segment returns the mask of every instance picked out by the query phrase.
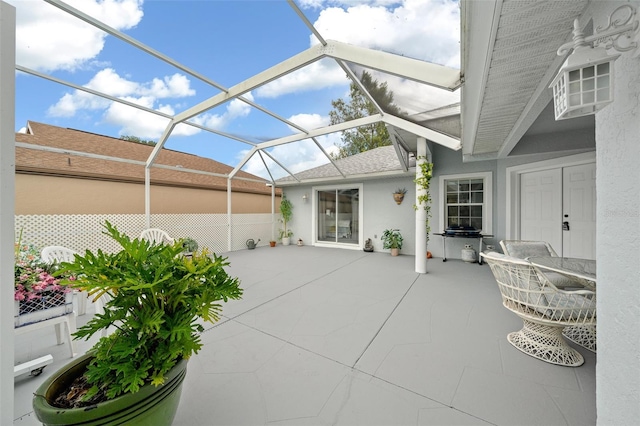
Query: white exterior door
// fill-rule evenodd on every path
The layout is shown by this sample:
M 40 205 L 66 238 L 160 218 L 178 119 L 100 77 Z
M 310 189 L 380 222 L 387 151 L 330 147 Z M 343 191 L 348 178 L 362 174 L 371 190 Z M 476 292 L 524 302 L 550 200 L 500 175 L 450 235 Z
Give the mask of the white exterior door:
M 562 236 L 561 227 L 562 207 L 562 169 L 551 169 L 547 170 L 525 173 L 521 174 L 520 185 L 520 239 L 527 240 L 547 241 L 558 254 L 562 253 Z
M 563 168 L 563 222 L 567 222 L 563 229 L 563 246 L 562 255 L 566 257 L 573 257 L 589 259 L 595 259 L 596 217 L 596 167 L 595 163 L 580 165 Z
M 595 171 L 595 162 L 573 166 L 523 173 L 520 178 L 520 234 L 519 239 L 547 241 L 560 256 L 595 259 L 596 208 Z

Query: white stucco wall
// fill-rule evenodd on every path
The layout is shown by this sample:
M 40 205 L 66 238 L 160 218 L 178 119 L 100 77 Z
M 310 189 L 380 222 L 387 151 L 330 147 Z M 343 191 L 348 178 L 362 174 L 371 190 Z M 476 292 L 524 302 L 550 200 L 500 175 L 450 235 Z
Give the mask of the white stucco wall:
M 413 206 L 415 198 L 415 185 L 412 177 L 403 179 L 388 179 L 365 182 L 364 191 L 364 237 L 372 239 L 375 251 L 383 251 L 381 237 L 382 232 L 386 229 L 399 229 L 403 237 L 403 247 L 400 254 L 415 255 L 415 212 Z M 393 193 L 399 186 L 408 189 L 402 204 L 397 205 L 393 198 Z
M 598 356 L 596 369 L 597 409 L 599 425 L 625 425 L 638 424 L 640 417 L 640 166 L 640 57 L 632 58 L 632 54 L 623 54 L 615 63 L 615 87 L 614 102 L 596 114 L 597 188 L 597 262 L 598 289 L 597 312 Z M 592 4 L 595 27 L 606 24 L 606 16 L 622 2 L 596 2 Z M 636 8 L 640 9 L 640 1 L 632 1 Z
M 398 178 L 386 178 L 378 180 L 369 180 L 353 182 L 356 186 L 362 183 L 363 189 L 360 200 L 364 206 L 363 229 L 363 241 L 370 237 L 373 242 L 375 251 L 383 251 L 380 238 L 383 231 L 388 228 L 399 229 L 403 236 L 403 247 L 400 254 L 411 255 L 415 254 L 415 215 L 413 207 L 415 196 L 415 185 L 412 177 L 402 177 Z M 293 244 L 298 238 L 302 238 L 305 244 L 311 244 L 314 224 L 312 220 L 312 199 L 314 186 L 293 186 L 283 188 L 286 195 L 292 202 L 294 207 L 292 220 L 289 227 L 294 231 Z M 408 189 L 402 204 L 397 205 L 393 198 L 393 193 L 399 186 Z M 341 181 L 334 185 L 349 185 Z M 309 197 L 305 203 L 303 197 L 304 193 Z M 317 186 L 331 186 L 331 184 L 321 184 Z

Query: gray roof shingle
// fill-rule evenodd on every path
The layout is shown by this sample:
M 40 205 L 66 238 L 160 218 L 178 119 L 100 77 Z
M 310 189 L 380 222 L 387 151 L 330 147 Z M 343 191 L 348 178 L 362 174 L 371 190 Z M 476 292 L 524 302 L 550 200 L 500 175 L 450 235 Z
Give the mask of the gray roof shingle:
M 383 172 L 394 172 L 403 173 L 403 169 L 393 146 L 384 146 L 358 154 L 336 160 L 336 164 L 343 172 L 346 176 L 359 175 L 375 174 Z M 341 176 L 337 169 L 330 163 L 294 174 L 299 180 L 308 180 L 329 179 L 336 178 Z M 293 177 L 290 176 L 276 180 L 278 183 L 295 182 Z M 415 161 L 412 159 L 410 166 L 415 166 Z

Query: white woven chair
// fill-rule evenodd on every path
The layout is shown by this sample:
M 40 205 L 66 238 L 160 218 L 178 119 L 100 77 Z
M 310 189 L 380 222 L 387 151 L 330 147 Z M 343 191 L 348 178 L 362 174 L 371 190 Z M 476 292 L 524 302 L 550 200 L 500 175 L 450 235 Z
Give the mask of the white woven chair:
M 544 257 L 544 256 L 559 257 L 554 250 L 546 241 L 520 240 L 501 240 L 500 243 L 504 254 L 513 257 L 524 259 L 531 257 Z M 557 272 L 549 271 L 543 271 L 546 277 L 558 288 L 580 288 L 582 285 L 568 277 Z
M 489 265 L 498 284 L 502 296 L 503 306 L 520 316 L 524 324 L 522 330 L 508 334 L 508 341 L 519 350 L 531 356 L 553 364 L 576 367 L 584 364 L 584 359 L 580 353 L 568 345 L 561 333 L 566 326 L 585 325 L 596 326 L 596 293 L 587 289 L 567 291 L 558 288 L 532 265 L 528 261 L 497 253 L 491 252 L 481 254 Z
M 545 256 L 558 257 L 555 251 L 547 242 L 541 241 L 519 240 L 502 240 L 500 243 L 504 253 L 509 256 L 525 259 L 532 257 L 543 257 Z M 597 349 L 596 326 L 575 326 L 565 328 L 563 333 L 566 338 L 583 347 L 595 353 Z M 543 274 L 557 287 L 565 290 L 582 288 L 584 286 L 580 282 L 560 273 L 554 271 L 538 270 L 538 272 Z
M 157 228 L 149 228 L 142 231 L 140 235 L 140 239 L 144 239 L 148 241 L 152 244 L 163 244 L 161 243 L 173 244 L 175 240 L 169 236 L 167 232 L 161 229 Z

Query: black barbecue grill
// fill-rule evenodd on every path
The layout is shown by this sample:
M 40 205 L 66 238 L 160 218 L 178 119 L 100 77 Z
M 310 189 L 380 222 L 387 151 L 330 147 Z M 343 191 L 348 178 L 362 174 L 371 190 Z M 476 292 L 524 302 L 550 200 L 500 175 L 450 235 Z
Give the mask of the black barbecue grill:
M 451 226 L 447 227 L 444 233 L 449 236 L 470 237 L 478 237 L 480 234 L 480 230 L 470 226 Z
M 468 238 L 479 239 L 478 243 L 478 263 L 482 265 L 482 259 L 480 255 L 479 255 L 483 248 L 483 237 L 492 238 L 494 235 L 481 234 L 481 230 L 476 229 L 475 227 L 467 226 L 462 226 L 454 225 L 446 228 L 444 232 L 440 233 L 436 233 L 433 235 L 439 235 L 443 237 L 443 262 L 446 262 L 446 239 L 451 237 Z

